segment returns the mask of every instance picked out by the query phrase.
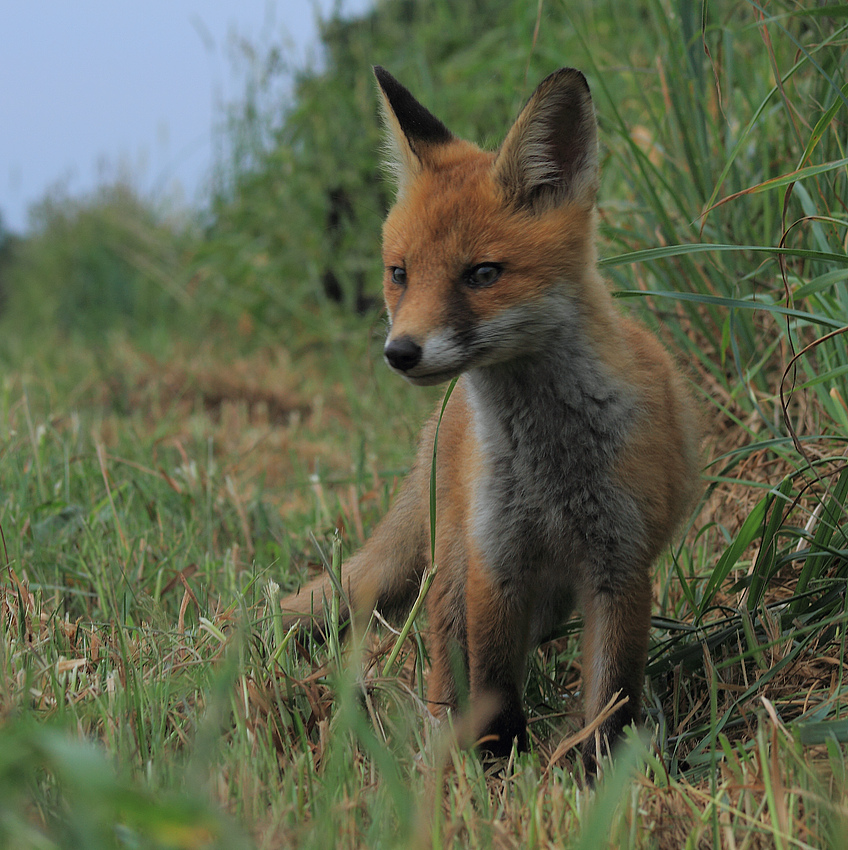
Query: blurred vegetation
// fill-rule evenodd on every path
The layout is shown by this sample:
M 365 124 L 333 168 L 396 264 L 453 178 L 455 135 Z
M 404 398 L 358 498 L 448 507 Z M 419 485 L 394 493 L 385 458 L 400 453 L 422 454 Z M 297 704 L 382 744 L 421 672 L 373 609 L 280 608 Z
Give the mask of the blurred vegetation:
M 50 194 L 30 211 L 30 230 L 25 237 L 9 237 L 2 253 L 8 257 L 2 267 L 6 283 L 10 329 L 15 333 L 49 335 L 53 332 L 93 340 L 118 327 L 133 332 L 158 323 L 168 323 L 176 308 L 185 307 L 185 259 L 191 232 L 169 223 L 127 184 L 118 183 L 102 187 L 90 197 L 78 199 Z
M 0 528 L 5 577 L 0 585 L 0 800 L 0 845 L 17 847 L 384 846 L 550 847 L 842 847 L 848 830 L 848 683 L 846 643 L 848 564 L 848 150 L 848 20 L 844 7 L 776 2 L 485 0 L 383 0 L 361 19 L 325 21 L 321 64 L 293 69 L 279 44 L 243 45 L 246 92 L 225 114 L 213 195 L 195 217 L 177 217 L 119 183 L 84 198 L 48 197 L 32 211 L 32 230 L 20 239 L 0 230 Z M 654 575 L 656 610 L 646 686 L 650 748 L 633 741 L 622 765 L 639 764 L 637 782 L 622 767 L 586 805 L 570 758 L 557 745 L 576 731 L 581 679 L 575 621 L 532 657 L 526 697 L 535 751 L 504 774 L 487 775 L 472 756 L 451 751 L 421 712 L 427 634 L 415 629 L 399 672 L 356 681 L 331 648 L 301 643 L 277 629 L 274 600 L 337 547 L 354 550 L 381 516 L 408 461 L 418 425 L 439 393 L 406 388 L 381 365 L 379 230 L 392 191 L 379 174 L 380 131 L 371 64 L 384 65 L 458 134 L 494 148 L 538 80 L 562 64 L 586 70 L 598 110 L 603 151 L 600 223 L 602 265 L 624 309 L 637 310 L 679 358 L 704 409 L 706 491 L 701 507 Z M 247 826 L 251 839 L 235 834 L 222 809 Z
M 18 241 L 17 237 L 7 231 L 4 226 L 2 217 L 0 215 L 0 316 L 6 306 L 8 282 L 7 278 L 10 267 L 13 265 Z

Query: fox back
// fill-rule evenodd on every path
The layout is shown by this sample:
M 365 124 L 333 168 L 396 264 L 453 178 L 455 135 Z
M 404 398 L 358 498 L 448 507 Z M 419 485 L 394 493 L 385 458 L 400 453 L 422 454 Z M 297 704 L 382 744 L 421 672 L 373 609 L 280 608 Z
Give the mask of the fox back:
M 461 375 L 445 411 L 439 434 L 436 482 L 436 577 L 428 601 L 431 668 L 427 695 L 434 714 L 455 708 L 459 700 L 456 659 L 469 686 L 473 737 L 495 756 L 529 745 L 522 699 L 527 653 L 579 605 L 584 613 L 584 697 L 587 720 L 594 720 L 615 697 L 620 703 L 583 748 L 586 768 L 593 771 L 596 755 L 638 718 L 651 608 L 650 567 L 690 505 L 697 486 L 697 428 L 684 385 L 665 350 L 642 326 L 619 313 L 596 269 L 595 206 L 598 183 L 597 129 L 589 88 L 581 72 L 563 68 L 540 83 L 496 153 L 457 138 L 384 69 L 376 68 L 398 195 L 383 230 L 384 293 L 391 325 L 384 351 L 388 365 L 414 385 L 436 384 Z M 423 430 L 416 461 L 391 509 L 362 550 L 346 562 L 343 573 L 349 615 L 367 617 L 375 606 L 390 614 L 402 611 L 414 598 L 429 557 L 430 466 L 437 422 L 435 415 Z M 321 576 L 281 604 L 291 622 L 318 614 L 330 584 Z

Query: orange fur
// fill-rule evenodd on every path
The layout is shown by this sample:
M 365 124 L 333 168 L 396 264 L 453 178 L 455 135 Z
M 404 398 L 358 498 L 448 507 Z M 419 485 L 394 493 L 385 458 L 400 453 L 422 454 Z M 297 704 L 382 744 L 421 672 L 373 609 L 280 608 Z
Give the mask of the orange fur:
M 581 74 L 565 68 L 545 80 L 531 97 L 499 151 L 491 154 L 455 137 L 382 69 L 377 69 L 400 191 L 383 231 L 384 294 L 392 324 L 385 348 L 387 363 L 414 384 L 436 383 L 461 374 L 441 423 L 436 476 L 436 578 L 429 597 L 430 705 L 436 714 L 458 704 L 463 676 L 469 682 L 471 705 L 495 707 L 474 731 L 487 737 L 485 748 L 498 755 L 528 743 L 521 699 L 528 651 L 579 603 L 585 613 L 584 660 L 587 716 L 594 717 L 618 690 L 629 702 L 600 727 L 601 740 L 613 740 L 627 723 L 637 721 L 650 618 L 650 567 L 688 508 L 697 486 L 697 428 L 684 384 L 661 345 L 639 324 L 620 315 L 596 270 L 594 205 L 597 183 L 596 124 L 587 85 Z M 341 616 L 367 616 L 375 605 L 392 614 L 411 604 L 429 559 L 429 475 L 437 415 L 423 429 L 415 464 L 391 508 L 366 545 L 344 565 L 343 581 L 350 603 Z M 318 613 L 331 585 L 321 576 L 281 603 L 289 623 Z M 583 750 L 587 769 L 594 769 L 594 741 Z

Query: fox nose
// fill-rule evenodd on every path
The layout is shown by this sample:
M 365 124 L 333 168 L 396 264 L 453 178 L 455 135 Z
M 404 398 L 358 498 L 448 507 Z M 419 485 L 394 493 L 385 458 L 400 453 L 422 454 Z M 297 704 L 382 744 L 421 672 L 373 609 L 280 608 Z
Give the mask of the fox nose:
M 385 359 L 392 368 L 402 372 L 406 372 L 414 367 L 420 362 L 422 355 L 422 349 L 410 336 L 404 336 L 387 343 L 384 350 Z

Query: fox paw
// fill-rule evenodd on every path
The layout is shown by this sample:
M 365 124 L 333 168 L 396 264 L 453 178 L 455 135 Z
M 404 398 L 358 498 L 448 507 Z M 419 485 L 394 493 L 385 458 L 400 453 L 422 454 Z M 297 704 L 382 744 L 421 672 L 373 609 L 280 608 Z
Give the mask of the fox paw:
M 511 710 L 501 711 L 485 725 L 477 738 L 477 747 L 483 757 L 495 759 L 509 757 L 515 741 L 519 752 L 526 752 L 529 748 L 529 743 L 526 719 L 520 707 L 517 706 Z

